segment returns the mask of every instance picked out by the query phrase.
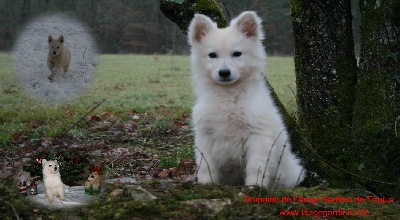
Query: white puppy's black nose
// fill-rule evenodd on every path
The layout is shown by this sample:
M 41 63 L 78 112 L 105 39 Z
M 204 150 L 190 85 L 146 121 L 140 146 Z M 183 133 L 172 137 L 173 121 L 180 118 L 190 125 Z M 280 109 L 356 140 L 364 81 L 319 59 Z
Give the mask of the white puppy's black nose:
M 219 76 L 222 78 L 226 78 L 230 76 L 231 74 L 231 73 L 229 69 L 221 69 L 219 72 Z

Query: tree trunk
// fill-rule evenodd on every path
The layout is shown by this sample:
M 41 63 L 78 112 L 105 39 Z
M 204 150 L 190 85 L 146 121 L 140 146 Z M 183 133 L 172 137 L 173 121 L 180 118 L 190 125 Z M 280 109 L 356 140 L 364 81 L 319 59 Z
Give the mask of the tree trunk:
M 160 9 L 163 14 L 178 25 L 181 31 L 186 34 L 187 33 L 187 29 L 195 13 L 200 13 L 209 16 L 212 20 L 216 21 L 219 27 L 224 27 L 227 25 L 227 21 L 224 18 L 221 12 L 219 5 L 216 0 L 185 0 L 181 1 L 175 0 L 160 0 Z
M 361 55 L 359 63 L 360 70 L 358 74 L 358 80 L 356 90 L 356 99 L 354 109 L 354 120 L 353 124 L 354 146 L 356 151 L 359 155 L 356 159 L 358 163 L 358 170 L 363 174 L 379 180 L 392 182 L 398 180 L 400 171 L 400 77 L 400 0 L 389 0 L 387 1 L 360 1 L 361 17 L 362 21 L 361 36 Z
M 327 1 L 313 0 L 291 0 L 292 20 L 294 36 L 295 60 L 299 125 L 305 137 L 317 153 L 324 158 L 344 168 L 352 168 L 351 161 L 354 157 L 351 153 L 352 143 L 351 139 L 352 123 L 352 108 L 354 100 L 357 65 L 354 53 L 354 45 L 352 31 L 351 2 L 347 0 L 331 0 Z M 326 165 L 316 161 L 308 161 L 309 178 L 314 172 L 318 173 L 317 179 L 327 179 L 331 184 L 340 185 L 350 178 L 338 170 L 328 169 Z

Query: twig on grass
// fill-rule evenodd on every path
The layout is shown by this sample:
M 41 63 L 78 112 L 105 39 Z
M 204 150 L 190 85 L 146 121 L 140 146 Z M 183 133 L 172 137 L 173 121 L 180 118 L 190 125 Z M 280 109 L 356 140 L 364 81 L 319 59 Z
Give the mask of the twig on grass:
M 7 180 L 15 175 L 15 173 L 11 173 L 11 174 L 5 177 L 2 181 L 2 183 L 5 183 Z
M 257 175 L 256 184 L 258 183 L 258 178 L 261 171 L 261 167 L 260 165 L 257 171 Z
M 397 128 L 397 124 L 399 120 L 400 122 L 400 115 L 396 118 L 395 123 L 395 133 L 396 137 L 398 137 Z
M 280 136 L 284 130 L 283 128 L 280 133 L 279 133 L 277 137 L 274 141 L 272 145 L 267 159 L 264 170 L 260 186 L 259 197 L 261 197 L 261 188 L 262 188 L 265 177 L 266 172 L 267 168 L 273 148 L 275 145 L 275 144 Z
M 83 53 L 83 56 L 84 66 L 86 66 L 85 55 L 87 48 L 86 46 L 85 49 Z
M 294 96 L 295 99 L 296 97 L 296 95 L 292 88 L 288 85 L 289 88 Z
M 203 159 L 201 156 L 200 161 L 198 165 L 198 168 L 196 169 L 195 178 L 196 182 L 198 179 L 198 174 L 199 168 L 201 165 L 202 159 Z
M 10 205 L 14 213 L 15 219 L 19 220 L 20 219 L 18 213 L 16 211 L 15 207 L 10 203 L 1 199 L 0 200 L 1 201 L 9 205 L 9 207 Z
M 214 183 L 211 173 L 211 171 L 208 163 L 205 157 L 204 156 L 204 155 L 197 146 L 194 147 L 198 150 L 202 157 L 201 156 L 202 160 L 204 157 L 204 160 L 207 166 L 209 172 L 210 178 L 212 182 L 213 183 Z M 196 178 L 197 180 L 197 176 L 198 170 L 196 174 Z M 200 169 L 200 164 L 199 167 Z
M 89 111 L 78 120 L 66 130 L 60 135 L 58 136 L 62 136 L 69 132 L 69 131 L 79 123 L 85 118 L 92 112 L 100 106 L 105 100 L 104 98 L 103 100 L 96 105 Z
M 6 158 L 4 155 L 3 162 L 3 169 L 5 179 L 7 175 L 7 165 L 6 167 L 7 162 Z
M 278 161 L 278 163 L 275 171 L 275 175 L 273 179 L 273 181 L 277 182 L 276 183 L 277 188 L 279 183 L 280 177 L 279 175 L 278 180 L 276 179 L 278 172 L 279 167 L 284 153 L 285 149 L 287 145 L 288 140 L 288 138 L 283 146 L 282 152 Z M 271 189 L 272 189 L 274 184 L 271 184 Z
M 298 177 L 295 185 L 298 185 L 300 183 L 300 179 L 302 175 L 305 170 L 304 168 L 303 168 L 300 173 Z M 292 194 L 294 192 L 295 188 L 294 186 L 291 192 Z

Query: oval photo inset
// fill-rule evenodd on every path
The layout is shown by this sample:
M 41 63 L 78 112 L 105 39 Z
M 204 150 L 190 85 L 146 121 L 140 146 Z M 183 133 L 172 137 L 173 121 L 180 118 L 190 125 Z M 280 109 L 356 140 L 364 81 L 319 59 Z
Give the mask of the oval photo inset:
M 26 26 L 19 36 L 14 47 L 13 54 L 13 60 L 17 76 L 23 86 L 31 94 L 45 100 L 58 102 L 67 100 L 78 95 L 85 90 L 92 80 L 97 64 L 97 53 L 96 44 L 88 28 L 77 19 L 61 15 L 47 15 L 36 19 Z

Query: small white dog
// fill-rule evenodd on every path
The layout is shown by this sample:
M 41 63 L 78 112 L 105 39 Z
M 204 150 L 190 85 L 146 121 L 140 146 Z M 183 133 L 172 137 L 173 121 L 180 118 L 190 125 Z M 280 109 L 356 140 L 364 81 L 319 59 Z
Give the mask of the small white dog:
M 266 55 L 262 42 L 264 37 L 260 18 L 253 12 L 244 12 L 239 16 L 231 21 L 229 27 L 220 29 L 208 16 L 196 14 L 189 27 L 188 41 L 191 46 L 191 57 L 192 77 L 197 100 L 192 113 L 195 136 L 196 160 L 198 166 L 198 183 L 223 183 L 239 185 L 260 185 L 272 187 L 294 187 L 304 179 L 304 172 L 299 160 L 292 154 L 288 135 L 279 112 L 271 97 L 269 89 L 266 87 L 263 73 L 265 65 Z
M 64 185 L 61 180 L 59 165 L 56 160 L 54 161 L 47 161 L 46 159 L 42 159 L 43 175 L 43 180 L 45 189 L 45 193 L 49 203 L 53 203 L 53 195 L 59 195 L 61 200 L 63 201 L 65 200 L 64 191 Z

